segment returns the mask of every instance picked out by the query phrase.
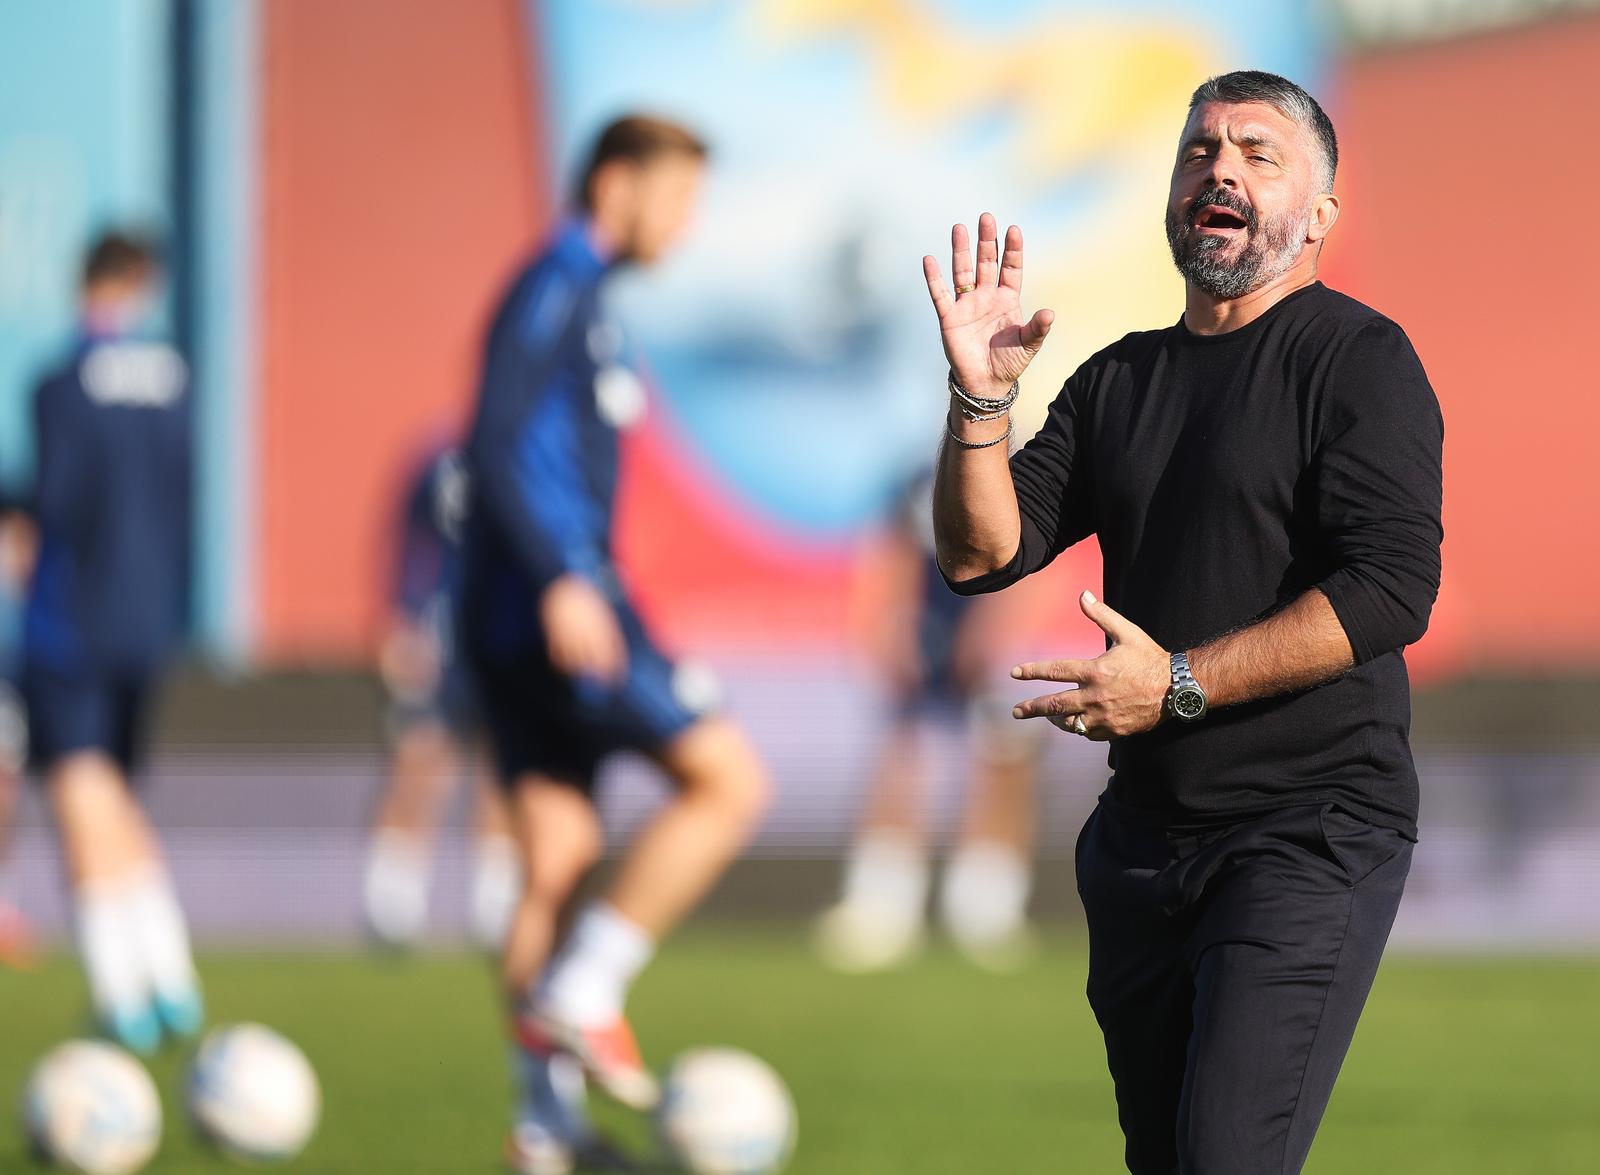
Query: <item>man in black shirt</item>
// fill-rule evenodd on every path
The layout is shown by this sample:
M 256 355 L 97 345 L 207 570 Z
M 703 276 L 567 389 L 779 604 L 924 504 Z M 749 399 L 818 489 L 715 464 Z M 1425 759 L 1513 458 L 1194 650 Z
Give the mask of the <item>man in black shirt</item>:
M 1001 246 L 993 216 L 980 219 L 975 269 L 964 225 L 953 230 L 953 293 L 930 256 L 923 263 L 951 368 L 952 403 L 933 504 L 941 570 L 959 593 L 993 591 L 1043 567 L 1067 546 L 1095 534 L 1105 557 L 1104 601 L 1085 591 L 1080 606 L 1108 635 L 1104 656 L 1018 665 L 1012 676 L 1066 684 L 1014 710 L 1108 745 L 1112 779 L 1078 841 L 1077 874 L 1090 932 L 1089 998 L 1104 1035 L 1132 1172 L 1297 1172 L 1312 1142 L 1395 916 L 1416 833 L 1417 783 L 1408 744 L 1409 688 L 1401 650 L 1423 634 L 1439 580 L 1442 424 L 1435 396 L 1405 335 L 1391 320 L 1315 281 L 1319 249 L 1337 219 L 1335 133 L 1324 112 L 1301 87 L 1253 70 L 1214 78 L 1196 90 L 1178 148 L 1167 209 L 1167 235 L 1188 293 L 1182 319 L 1164 330 L 1130 334 L 1092 357 L 1065 383 L 1037 436 L 1007 460 L 1008 411 L 1017 380 L 1050 331 L 1052 312 L 1019 313 L 1023 238 L 1013 226 Z

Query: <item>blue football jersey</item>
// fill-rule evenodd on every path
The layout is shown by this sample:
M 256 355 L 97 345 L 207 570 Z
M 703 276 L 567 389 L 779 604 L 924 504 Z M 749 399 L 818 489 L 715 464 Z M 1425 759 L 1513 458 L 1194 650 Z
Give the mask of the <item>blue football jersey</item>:
M 25 658 L 61 672 L 99 668 L 142 668 L 156 664 L 179 642 L 186 626 L 191 515 L 191 396 L 187 365 L 174 348 L 164 342 L 127 338 L 86 338 L 75 348 L 69 361 L 38 384 L 33 401 L 37 475 L 32 504 L 41 537 L 38 560 L 29 592 L 24 623 Z
M 601 293 L 608 266 L 594 249 L 581 222 L 562 226 L 548 247 L 520 275 L 501 304 L 489 331 L 475 418 L 466 451 L 473 490 L 464 550 L 465 621 L 502 647 L 538 639 L 534 601 L 546 585 L 565 573 L 584 575 L 614 595 L 620 595 L 612 559 L 612 527 L 619 459 L 619 431 L 639 418 L 645 406 L 645 389 L 626 359 L 622 329 L 604 313 Z

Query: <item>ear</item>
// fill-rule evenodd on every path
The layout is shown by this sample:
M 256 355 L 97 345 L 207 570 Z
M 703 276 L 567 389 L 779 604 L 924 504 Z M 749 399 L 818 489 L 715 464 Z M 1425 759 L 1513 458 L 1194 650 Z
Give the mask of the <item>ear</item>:
M 1315 244 L 1322 241 L 1329 233 L 1338 219 L 1340 206 L 1338 198 L 1329 192 L 1315 197 L 1306 235 L 1307 243 Z

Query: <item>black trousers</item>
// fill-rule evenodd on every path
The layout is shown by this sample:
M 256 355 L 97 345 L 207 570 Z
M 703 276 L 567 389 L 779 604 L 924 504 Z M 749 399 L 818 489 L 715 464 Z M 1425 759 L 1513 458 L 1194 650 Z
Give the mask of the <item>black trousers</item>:
M 1330 805 L 1297 807 L 1199 835 L 1177 835 L 1138 822 L 1103 799 L 1078 839 L 1077 878 L 1088 921 L 1090 952 L 1088 998 L 1104 1035 L 1130 1171 L 1137 1175 L 1277 1175 L 1302 1169 L 1378 966 L 1410 866 L 1412 844 L 1398 833 L 1371 825 Z

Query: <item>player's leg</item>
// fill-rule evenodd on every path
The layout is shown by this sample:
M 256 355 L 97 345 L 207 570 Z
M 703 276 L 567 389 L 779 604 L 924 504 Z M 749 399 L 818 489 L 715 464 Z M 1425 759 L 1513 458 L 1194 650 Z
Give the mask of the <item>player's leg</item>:
M 475 658 L 474 670 L 483 719 L 518 856 L 520 891 L 501 949 L 501 978 L 506 1000 L 516 1098 L 512 1131 L 506 1145 L 506 1163 L 526 1175 L 566 1175 L 593 1137 L 585 1110 L 585 1084 L 581 1064 L 568 1052 L 556 1048 L 535 1022 L 532 1006 L 554 946 L 563 929 L 576 891 L 602 850 L 602 830 L 589 795 L 593 767 L 576 744 L 547 670 L 532 658 Z
M 724 717 L 707 717 L 693 724 L 651 756 L 671 780 L 676 793 L 639 835 L 623 861 L 608 897 L 609 905 L 656 942 L 696 906 L 748 842 L 770 801 L 771 787 L 766 767 L 742 729 Z
M 23 913 L 4 896 L 0 894 L 0 965 L 21 969 L 30 969 L 34 964 L 36 955 L 32 928 Z M 0 766 L 0 860 L 2 860 L 12 822 L 12 814 L 21 783 L 21 774 Z
M 145 813 L 136 801 L 131 801 L 130 821 L 141 828 L 147 848 L 142 864 L 127 878 L 125 912 L 135 931 L 139 957 L 162 1027 L 179 1038 L 194 1038 L 203 1027 L 205 1016 L 200 981 L 194 963 L 187 922 L 157 837 Z
M 13 826 L 13 815 L 20 792 L 27 759 L 27 732 L 25 710 L 20 695 L 4 677 L 0 677 L 0 861 L 3 861 Z M 35 956 L 33 933 L 24 915 L 0 895 L 0 965 L 24 968 L 32 966 Z
M 607 893 L 580 914 L 550 973 L 540 1000 L 541 1006 L 565 1022 L 583 1028 L 599 1028 L 620 1021 L 629 985 L 653 954 L 655 945 L 698 903 L 744 846 L 766 806 L 770 789 L 765 768 L 741 729 L 723 717 L 708 717 L 695 722 L 652 755 L 674 785 L 674 795 L 644 828 L 627 852 Z
M 1198 1175 L 1277 1175 L 1301 1171 L 1378 967 L 1409 868 L 1412 846 L 1393 831 L 1376 828 L 1333 809 L 1306 808 L 1258 823 L 1226 848 L 1227 866 L 1209 886 L 1187 949 L 1195 969 L 1195 1003 L 1187 1073 L 1176 1127 L 1183 1170 Z
M 145 1053 L 159 1045 L 160 1027 L 144 972 L 136 925 L 129 914 L 130 886 L 148 860 L 149 850 L 133 812 L 120 770 L 109 756 L 100 750 L 81 750 L 63 755 L 48 766 L 44 782 L 61 843 L 74 903 L 77 939 L 95 1013 L 102 1025 L 116 1040 Z
M 395 714 L 386 783 L 375 813 L 363 877 L 363 909 L 369 930 L 379 942 L 399 948 L 415 944 L 426 924 L 433 846 L 441 809 L 457 776 L 458 764 L 457 748 L 447 725 L 436 715 L 425 713 Z
M 859 827 L 846 857 L 839 900 L 818 919 L 814 937 L 820 956 L 831 966 L 845 972 L 870 972 L 894 966 L 913 954 L 922 941 L 929 874 L 923 766 L 918 726 L 913 713 L 901 712 L 891 724 L 869 785 Z
M 123 819 L 137 856 L 123 884 L 123 915 L 132 926 L 143 977 L 164 1031 L 183 1039 L 197 1036 L 204 1024 L 204 1008 L 198 974 L 194 965 L 187 924 L 166 864 L 160 838 L 130 786 L 143 755 L 148 705 L 154 693 L 154 677 L 147 673 L 135 673 L 113 681 L 114 719 L 111 757 L 120 775 L 125 809 Z
M 521 890 L 502 951 L 502 978 L 508 997 L 514 1002 L 524 999 L 547 966 L 562 929 L 569 902 L 586 875 L 598 861 L 603 848 L 603 831 L 592 802 L 583 789 L 528 772 L 519 778 L 510 798 L 510 819 L 519 858 Z
M 150 846 L 119 766 L 106 752 L 96 749 L 84 749 L 61 756 L 45 770 L 46 791 L 61 840 L 69 881 L 76 888 L 120 882 L 139 871 L 149 861 Z
M 149 682 L 147 677 L 69 679 L 40 673 L 31 679 L 29 705 L 34 745 L 44 769 L 47 792 L 60 837 L 74 898 L 79 944 L 97 1017 L 114 1037 L 143 1052 L 156 1047 L 163 1029 L 190 1036 L 202 1026 L 203 1010 L 184 919 L 166 869 L 157 836 L 130 789 L 129 778 L 139 757 Z
M 528 1010 L 582 880 L 599 859 L 604 840 L 597 813 L 584 790 L 531 772 L 520 775 L 508 799 L 509 823 L 517 847 L 522 885 L 502 949 L 502 980 L 517 1037 L 512 1050 L 518 1096 L 515 1121 L 506 1156 L 515 1169 L 535 1175 L 569 1171 L 575 1156 L 594 1136 L 585 1111 L 583 1074 L 579 1062 L 530 1029 Z
M 708 670 L 674 664 L 651 642 L 638 617 L 623 601 L 616 608 L 629 646 L 626 679 L 603 691 L 565 690 L 571 719 L 549 735 L 572 726 L 572 760 L 593 766 L 608 753 L 632 748 L 650 757 L 674 785 L 672 794 L 630 846 L 607 893 L 581 910 L 547 973 L 537 999 L 537 1016 L 553 1039 L 578 1056 L 599 1086 L 624 1104 L 647 1109 L 658 1096 L 656 1081 L 644 1067 L 623 1009 L 630 984 L 653 954 L 656 943 L 698 903 L 749 839 L 768 803 L 770 786 L 766 769 L 743 731 L 727 719 L 706 715 L 717 688 Z
M 956 944 L 977 964 L 996 970 L 1013 970 L 1031 958 L 1034 942 L 1025 914 L 1032 884 L 1037 772 L 1044 745 L 1038 727 L 1013 721 L 1008 713 L 985 700 L 975 703 L 968 727 L 975 743 L 973 779 L 967 790 L 958 841 L 944 872 L 939 900 L 941 919 Z
M 492 763 L 487 755 L 474 748 L 471 756 L 475 761 L 473 834 L 469 908 L 469 918 L 473 938 L 482 949 L 493 952 L 500 950 L 519 903 L 521 892 L 521 871 L 517 842 L 513 835 L 510 805 L 497 781 Z
M 1182 1091 L 1193 998 L 1193 986 L 1183 958 L 1183 921 L 1167 910 L 1158 879 L 1172 857 L 1164 836 L 1125 823 L 1102 804 L 1088 817 L 1074 853 L 1077 884 L 1086 915 L 1089 940 L 1088 1000 L 1103 1034 L 1109 1071 L 1113 1079 L 1119 1122 L 1125 1137 L 1125 1162 L 1132 1175 L 1170 1175 L 1177 1171 L 1176 1120 Z
M 644 1067 L 623 1011 L 631 983 L 653 956 L 656 944 L 700 901 L 748 840 L 767 805 L 770 789 L 765 767 L 742 730 L 725 718 L 709 717 L 692 721 L 650 754 L 674 784 L 675 793 L 632 844 L 608 892 L 581 911 L 546 976 L 537 999 L 538 1017 L 554 1040 L 577 1055 L 598 1084 L 620 1102 L 647 1109 L 658 1095 L 655 1081 Z

